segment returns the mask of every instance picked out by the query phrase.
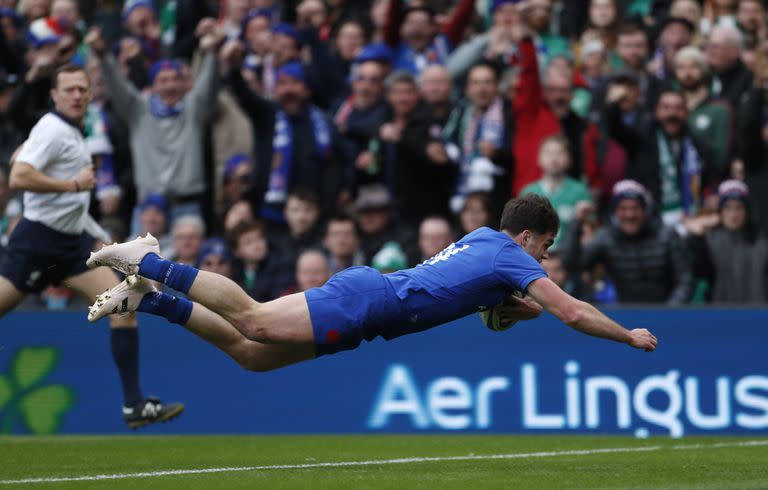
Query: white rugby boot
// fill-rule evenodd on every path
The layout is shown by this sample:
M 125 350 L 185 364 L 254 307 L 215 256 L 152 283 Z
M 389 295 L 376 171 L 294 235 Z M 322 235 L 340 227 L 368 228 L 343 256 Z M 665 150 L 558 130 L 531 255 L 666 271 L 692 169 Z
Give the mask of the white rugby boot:
M 137 274 L 141 261 L 147 254 L 152 253 L 160 255 L 160 251 L 159 244 L 156 238 L 149 233 L 144 237 L 138 237 L 132 241 L 104 246 L 98 252 L 92 252 L 87 262 L 87 267 L 92 268 L 103 266 L 108 266 L 126 275 Z
M 95 303 L 89 307 L 88 320 L 93 323 L 105 316 L 113 314 L 127 314 L 136 311 L 141 301 L 146 294 L 153 293 L 157 291 L 152 282 L 137 275 L 129 275 L 120 283 L 114 287 L 97 296 Z

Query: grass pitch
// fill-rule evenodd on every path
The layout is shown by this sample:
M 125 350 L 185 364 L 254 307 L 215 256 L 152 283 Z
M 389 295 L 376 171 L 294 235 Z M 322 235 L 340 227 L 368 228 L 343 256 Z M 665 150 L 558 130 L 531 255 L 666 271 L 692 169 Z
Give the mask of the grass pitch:
M 768 488 L 768 439 L 709 438 L 689 437 L 678 441 L 664 438 L 640 440 L 623 437 L 541 436 L 410 436 L 363 435 L 357 436 L 231 436 L 0 437 L 0 489 L 139 488 L 185 489 L 281 488 L 324 489 L 455 489 L 516 488 L 615 488 L 656 489 L 665 488 L 748 489 Z

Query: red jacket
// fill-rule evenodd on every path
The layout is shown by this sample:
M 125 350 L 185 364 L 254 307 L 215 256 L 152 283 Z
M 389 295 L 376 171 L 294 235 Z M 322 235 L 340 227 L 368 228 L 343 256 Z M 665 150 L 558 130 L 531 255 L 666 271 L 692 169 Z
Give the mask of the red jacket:
M 513 103 L 515 126 L 515 134 L 513 140 L 514 170 L 512 174 L 512 183 L 513 196 L 517 195 L 523 187 L 541 178 L 541 171 L 538 165 L 538 151 L 541 143 L 546 137 L 561 133 L 560 124 L 556 116 L 549 108 L 544 98 L 535 48 L 532 39 L 525 39 L 519 44 L 521 72 L 519 85 Z

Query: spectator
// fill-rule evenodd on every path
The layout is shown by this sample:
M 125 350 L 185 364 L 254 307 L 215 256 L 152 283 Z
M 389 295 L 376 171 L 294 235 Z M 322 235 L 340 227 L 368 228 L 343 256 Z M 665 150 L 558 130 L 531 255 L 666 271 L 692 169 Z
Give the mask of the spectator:
M 490 209 L 490 200 L 487 193 L 479 192 L 474 192 L 469 194 L 465 197 L 464 204 L 459 215 L 460 235 L 463 236 L 481 227 L 487 226 L 491 226 L 490 219 L 491 214 Z
M 540 264 L 547 274 L 548 278 L 569 294 L 573 294 L 574 288 L 573 281 L 569 278 L 568 273 L 565 267 L 561 253 L 555 250 L 556 251 L 548 251 L 546 259 Z
M 748 188 L 743 182 L 729 180 L 723 182 L 718 188 L 719 206 L 718 214 L 719 222 L 715 227 L 701 234 L 705 230 L 697 230 L 691 237 L 691 246 L 694 253 L 694 271 L 697 277 L 704 279 L 709 283 L 711 300 L 717 303 L 765 303 L 768 299 L 768 239 L 756 229 L 751 214 Z
M 648 70 L 654 75 L 660 79 L 665 81 L 668 85 L 674 82 L 674 57 L 680 49 L 691 44 L 695 33 L 695 26 L 686 19 L 674 17 L 667 17 L 661 25 L 656 51 L 648 65 Z
M 646 70 L 646 65 L 650 49 L 648 36 L 645 30 L 634 24 L 624 24 L 617 32 L 617 38 L 615 52 L 621 63 L 628 72 L 632 72 L 637 81 L 639 92 L 639 102 L 646 110 L 651 110 L 654 106 L 662 87 L 662 83 L 657 77 Z M 593 92 L 591 114 L 593 118 L 599 118 L 604 104 L 605 96 L 612 77 L 608 77 L 603 84 L 599 85 Z
M 364 255 L 366 264 L 371 264 L 376 253 L 380 251 L 387 242 L 394 241 L 403 245 L 409 255 L 415 261 L 418 255 L 416 251 L 414 234 L 404 227 L 396 224 L 392 214 L 393 207 L 390 194 L 386 187 L 381 184 L 371 184 L 360 188 L 354 207 L 357 213 L 357 224 L 360 233 L 361 245 Z
M 172 54 L 174 58 L 191 59 L 193 55 L 197 40 L 195 33 L 196 28 L 201 20 L 205 18 L 217 18 L 219 11 L 218 4 L 219 0 L 176 0 L 175 27 L 174 25 Z
M 560 227 L 553 243 L 550 248 L 556 250 L 560 247 L 573 221 L 580 221 L 581 214 L 595 211 L 589 191 L 584 183 L 572 178 L 567 175 L 570 164 L 570 157 L 567 140 L 561 136 L 551 136 L 544 140 L 539 151 L 539 164 L 543 173 L 542 179 L 526 186 L 521 192 L 521 196 L 531 193 L 541 195 L 548 198 L 557 212 L 560 219 Z
M 352 91 L 350 95 L 339 102 L 334 110 L 334 123 L 342 138 L 342 141 L 351 160 L 356 162 L 358 168 L 368 164 L 363 170 L 356 172 L 358 184 L 366 182 L 368 174 L 372 176 L 381 172 L 380 165 L 373 160 L 379 157 L 378 153 L 381 142 L 378 137 L 379 129 L 387 115 L 387 108 L 383 94 L 384 78 L 388 62 L 386 53 L 377 53 L 367 46 L 363 52 L 357 59 L 357 65 L 352 76 Z M 383 61 L 378 58 L 379 55 L 383 57 Z M 383 49 L 390 50 L 385 45 Z
M 418 88 L 414 77 L 409 73 L 402 71 L 396 71 L 389 76 L 385 82 L 390 112 L 390 116 L 380 128 L 378 136 L 382 143 L 377 160 L 383 162 L 380 182 L 386 184 L 395 198 L 396 214 L 400 221 L 409 226 L 416 226 L 423 217 L 429 214 L 449 215 L 448 203 L 455 180 L 455 170 L 444 153 L 437 155 L 430 153 L 430 125 L 432 120 L 429 109 L 419 98 Z
M 143 236 L 147 233 L 151 233 L 159 241 L 161 250 L 167 250 L 171 243 L 171 236 L 167 233 L 168 225 L 168 203 L 164 196 L 157 194 L 151 194 L 146 196 L 139 206 L 139 224 L 140 222 L 139 234 Z
M 431 110 L 432 120 L 432 124 L 430 127 L 430 136 L 435 137 L 442 133 L 444 125 L 447 121 L 453 106 L 452 92 L 453 88 L 450 75 L 444 67 L 439 65 L 431 65 L 424 70 L 418 79 L 421 98 L 427 103 Z
M 590 188 L 595 189 L 596 194 L 601 186 L 601 177 L 594 149 L 595 141 L 599 137 L 597 127 L 590 123 L 573 109 L 574 89 L 573 83 L 574 77 L 571 66 L 560 67 L 552 65 L 545 71 L 544 88 L 544 97 L 549 108 L 556 117 L 562 134 L 568 141 L 571 158 L 571 165 L 567 173 L 574 179 L 585 180 Z
M 723 103 L 712 99 L 707 83 L 708 69 L 704 55 L 697 47 L 687 47 L 680 50 L 675 57 L 675 76 L 682 90 L 688 112 L 688 125 L 692 134 L 696 136 L 699 140 L 708 142 L 714 151 L 714 162 L 713 173 L 719 177 L 725 176 L 731 154 L 733 112 L 728 103 Z
M 738 107 L 740 96 L 752 86 L 752 79 L 753 75 L 741 60 L 744 44 L 743 36 L 735 26 L 718 25 L 713 28 L 708 40 L 706 51 L 707 62 L 711 70 L 711 92 L 714 97 L 722 98 L 728 101 L 733 109 Z
M 362 250 L 360 247 L 360 241 L 354 220 L 349 215 L 335 215 L 329 218 L 326 228 L 323 244 L 329 255 L 329 267 L 332 275 L 348 267 L 365 265 L 365 258 Z
M 202 242 L 196 266 L 199 270 L 211 272 L 219 274 L 231 279 L 233 272 L 233 258 L 229 249 L 225 241 L 220 238 L 210 238 Z
M 123 5 L 122 16 L 124 30 L 125 34 L 140 46 L 142 52 L 146 55 L 149 60 L 153 62 L 160 58 L 161 54 L 161 28 L 157 18 L 157 13 L 153 0 L 126 0 Z M 120 50 L 126 49 L 126 45 L 121 43 Z
M 432 216 L 424 218 L 419 226 L 418 243 L 420 256 L 419 263 L 432 257 L 442 250 L 449 246 L 454 240 L 454 233 L 450 223 L 446 218 L 438 216 Z
M 296 262 L 295 275 L 295 283 L 290 287 L 281 293 L 282 296 L 305 291 L 312 288 L 322 286 L 331 276 L 327 257 L 323 251 L 315 249 L 307 249 L 300 254 Z
M 205 225 L 202 219 L 197 215 L 193 214 L 180 216 L 173 224 L 171 229 L 172 249 L 169 253 L 161 250 L 162 254 L 171 260 L 185 264 L 193 265 L 197 263 L 201 244 L 205 236 Z
M 280 249 L 295 259 L 304 249 L 319 247 L 322 237 L 322 232 L 320 222 L 320 215 L 319 202 L 316 195 L 311 191 L 296 189 L 288 195 L 284 212 L 288 230 L 282 229 L 276 236 Z
M 24 16 L 29 24 L 38 19 L 47 16 L 50 12 L 51 0 L 28 0 L 24 1 L 19 1 L 18 12 L 20 15 Z
M 622 120 L 619 103 L 627 94 L 626 88 L 615 84 L 608 90 L 605 122 L 610 136 L 623 146 L 628 155 L 627 176 L 638 181 L 649 190 L 658 206 L 665 224 L 680 227 L 684 218 L 696 215 L 703 205 L 704 195 L 715 185 L 713 177 L 713 152 L 708 146 L 692 135 L 686 123 L 688 116 L 684 98 L 679 92 L 666 91 L 661 94 L 655 112 L 655 122 L 647 129 L 636 129 Z
M 737 25 L 743 36 L 745 49 L 750 50 L 758 48 L 766 39 L 766 8 L 761 0 L 740 0 L 738 3 L 736 19 Z
M 283 210 L 288 194 L 296 188 L 312 190 L 320 199 L 322 210 L 333 210 L 348 197 L 350 184 L 342 180 L 343 169 L 347 164 L 346 155 L 331 121 L 323 111 L 310 103 L 310 91 L 303 68 L 299 62 L 288 63 L 279 69 L 276 86 L 276 105 L 252 92 L 245 83 L 236 65 L 242 50 L 238 43 L 229 43 L 223 47 L 222 55 L 224 66 L 228 70 L 232 91 L 253 122 L 257 143 L 256 163 L 258 179 L 254 187 L 254 203 L 263 218 L 276 223 L 285 223 Z
M 510 156 L 505 150 L 512 137 L 508 129 L 511 125 L 511 115 L 504 110 L 506 106 L 499 95 L 497 74 L 492 66 L 486 63 L 478 63 L 469 70 L 465 92 L 466 101 L 454 110 L 444 130 L 445 137 L 452 143 L 446 148 L 446 155 L 458 164 L 458 178 L 455 192 L 449 201 L 452 213 L 460 213 L 465 196 L 470 192 L 488 192 L 492 197 L 492 216 L 500 215 L 500 209 L 509 194 L 509 178 Z
M 115 110 L 130 125 L 131 151 L 133 157 L 135 185 L 140 199 L 151 193 L 163 194 L 169 199 L 171 220 L 183 214 L 202 214 L 203 193 L 206 186 L 204 172 L 202 143 L 216 88 L 215 82 L 217 61 L 215 51 L 222 34 L 213 30 L 206 31 L 199 46 L 207 53 L 200 75 L 190 93 L 184 94 L 181 67 L 178 62 L 167 60 L 157 62 L 150 73 L 151 87 L 149 97 L 145 97 L 116 72 L 114 60 L 111 55 L 107 55 L 105 43 L 98 28 L 89 32 L 87 40 L 92 52 L 101 60 L 101 70 Z
M 402 8 L 403 0 L 389 0 L 389 7 L 383 40 L 395 50 L 395 56 L 394 67 L 419 75 L 429 64 L 444 64 L 453 47 L 460 42 L 466 27 L 472 19 L 473 0 L 461 0 L 441 32 L 435 20 L 435 14 L 430 8 L 422 6 L 411 6 L 406 9 Z
M 229 209 L 237 202 L 246 199 L 253 184 L 253 174 L 254 170 L 253 165 L 249 156 L 245 154 L 234 154 L 225 163 L 223 174 L 223 204 L 225 209 Z
M 581 226 L 574 226 L 565 248 L 565 261 L 577 271 L 589 271 L 598 264 L 604 265 L 607 274 L 614 281 L 620 303 L 654 303 L 683 304 L 689 300 L 692 291 L 692 276 L 689 262 L 683 249 L 681 241 L 674 229 L 656 223 L 649 210 L 649 199 L 646 189 L 636 181 L 626 180 L 615 184 L 613 195 L 614 210 L 612 220 L 597 231 L 593 238 L 582 247 L 579 238 Z
M 293 262 L 288 261 L 268 240 L 262 223 L 258 221 L 241 222 L 230 231 L 229 237 L 239 263 L 234 277 L 250 296 L 259 302 L 268 301 L 280 295 L 283 290 L 291 284 L 293 271 Z
M 8 110 L 9 117 L 16 123 L 18 128 L 25 136 L 34 125 L 49 109 L 49 93 L 51 88 L 52 76 L 58 66 L 62 66 L 70 61 L 74 53 L 74 39 L 70 36 L 66 36 L 66 31 L 54 18 L 40 18 L 30 23 L 27 34 L 28 48 L 26 55 L 28 68 L 22 77 L 24 81 L 15 91 Z

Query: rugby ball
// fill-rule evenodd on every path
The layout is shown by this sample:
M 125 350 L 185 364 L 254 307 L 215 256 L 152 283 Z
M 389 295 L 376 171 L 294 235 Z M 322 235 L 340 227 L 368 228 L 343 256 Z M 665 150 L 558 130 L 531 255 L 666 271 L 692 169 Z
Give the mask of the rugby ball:
M 501 324 L 500 308 L 508 303 L 506 301 L 502 303 L 489 308 L 479 313 L 482 320 L 486 327 L 494 331 L 503 331 L 512 328 L 517 322 L 516 320 L 506 325 Z M 515 290 L 513 295 L 519 298 L 523 297 L 522 292 Z

